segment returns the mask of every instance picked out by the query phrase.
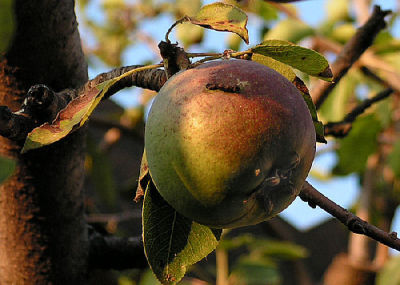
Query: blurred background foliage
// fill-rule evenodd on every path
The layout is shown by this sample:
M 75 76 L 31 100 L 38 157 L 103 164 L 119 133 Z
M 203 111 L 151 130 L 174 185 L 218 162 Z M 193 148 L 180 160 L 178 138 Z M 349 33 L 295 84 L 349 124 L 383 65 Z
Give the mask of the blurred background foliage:
M 306 230 L 300 230 L 278 216 L 272 220 L 253 227 L 226 232 L 217 251 L 192 268 L 181 284 L 370 284 L 388 285 L 400 284 L 400 258 L 391 258 L 388 249 L 365 238 L 350 234 L 334 220 L 329 220 Z M 339 83 L 319 110 L 320 119 L 325 123 L 339 121 L 360 102 L 389 86 L 395 90 L 396 94 L 371 107 L 355 121 L 351 132 L 343 139 L 330 139 L 327 145 L 318 147 L 317 156 L 329 156 L 333 166 L 327 170 L 314 166 L 310 175 L 315 181 L 357 175 L 360 191 L 352 209 L 356 214 L 389 232 L 400 201 L 400 75 L 399 2 L 390 1 L 393 12 L 388 19 L 389 26 L 380 33 L 371 47 Z M 106 233 L 128 236 L 141 234 L 141 205 L 133 203 L 142 152 L 145 116 L 155 92 L 133 88 L 115 96 L 116 100 L 102 103 L 90 120 L 86 165 L 87 213 L 89 222 L 98 229 Z M 163 1 L 151 0 L 77 0 L 77 11 L 84 50 L 88 60 L 91 77 L 115 67 L 127 65 L 156 63 L 160 61 L 157 45 L 173 22 L 185 15 L 194 15 L 202 5 L 213 1 L 190 0 Z M 356 28 L 366 21 L 375 1 L 361 0 L 323 0 L 326 9 L 312 13 L 324 13 L 323 21 L 315 25 L 305 22 L 296 5 L 275 3 L 259 0 L 227 1 L 231 4 L 237 5 L 248 13 L 251 46 L 267 39 L 282 39 L 315 49 L 333 61 L 342 47 L 356 33 Z M 233 34 L 206 31 L 198 26 L 183 24 L 174 29 L 174 39 L 189 52 L 221 52 L 226 49 L 240 50 L 246 48 L 240 38 Z M 158 283 L 148 270 L 121 271 L 93 272 L 92 284 L 149 285 Z M 362 283 L 349 279 L 343 283 L 332 283 L 332 274 L 347 275 L 361 266 L 373 277 Z M 316 80 L 299 73 L 311 90 Z M 339 195 L 346 195 L 347 189 L 338 189 Z M 0 167 L 8 163 L 1 160 Z M 7 10 L 0 8 L 0 14 Z

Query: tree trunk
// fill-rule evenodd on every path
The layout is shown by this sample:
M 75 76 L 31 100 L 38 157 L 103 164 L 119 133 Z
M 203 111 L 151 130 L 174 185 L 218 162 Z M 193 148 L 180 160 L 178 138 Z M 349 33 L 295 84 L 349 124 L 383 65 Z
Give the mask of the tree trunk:
M 17 161 L 16 171 L 0 188 L 0 284 L 84 284 L 87 258 L 87 235 L 84 217 L 83 197 L 84 151 L 85 130 L 80 130 L 53 145 L 21 155 L 19 151 L 22 146 L 0 136 L 0 154 L 12 157 Z M 82 52 L 75 14 L 73 0 L 14 0 L 15 31 L 13 40 L 6 54 L 0 58 L 0 105 L 6 105 L 14 111 L 18 110 L 29 87 L 35 84 L 45 84 L 56 91 L 79 86 L 87 80 L 87 66 Z

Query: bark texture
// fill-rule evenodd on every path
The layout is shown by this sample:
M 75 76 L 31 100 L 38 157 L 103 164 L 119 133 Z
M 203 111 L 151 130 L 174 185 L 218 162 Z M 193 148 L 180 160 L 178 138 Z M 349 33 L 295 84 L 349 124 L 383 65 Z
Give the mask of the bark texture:
M 0 188 L 0 284 L 84 284 L 88 249 L 86 228 L 84 218 L 83 198 L 84 130 L 80 130 L 53 145 L 21 155 L 19 151 L 21 146 L 17 143 L 0 137 L 0 154 L 15 158 L 17 162 L 17 170 Z M 87 81 L 87 66 L 82 52 L 75 14 L 73 0 L 15 0 L 14 5 L 16 31 L 8 52 L 0 60 L 0 105 L 5 105 L 14 111 L 18 110 L 29 87 L 35 84 L 45 84 L 56 91 L 68 88 L 75 88 Z

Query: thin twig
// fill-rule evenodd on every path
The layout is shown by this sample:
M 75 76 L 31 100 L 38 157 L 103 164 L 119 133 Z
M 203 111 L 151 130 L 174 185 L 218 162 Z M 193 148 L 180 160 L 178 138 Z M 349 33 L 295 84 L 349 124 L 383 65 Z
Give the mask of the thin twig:
M 347 210 L 338 205 L 322 194 L 310 184 L 306 181 L 303 186 L 303 187 L 299 196 L 303 201 L 307 202 L 313 209 L 317 206 L 324 210 L 336 218 L 347 227 L 351 231 L 358 234 L 362 234 L 367 236 L 392 248 L 400 251 L 400 239 L 397 238 L 397 233 L 395 232 L 388 233 L 366 222 L 355 215 L 351 213 Z
M 347 114 L 343 120 L 339 122 L 331 122 L 327 123 L 324 127 L 324 132 L 325 136 L 330 135 L 336 137 L 343 137 L 347 135 L 351 129 L 352 123 L 356 120 L 359 115 L 363 114 L 365 110 L 373 104 L 382 100 L 390 96 L 394 91 L 393 89 L 389 88 L 380 92 L 373 97 L 365 100 L 360 104 L 354 108 L 351 112 Z
M 366 50 L 371 45 L 376 36 L 386 25 L 384 18 L 391 12 L 389 11 L 382 11 L 379 6 L 375 6 L 372 14 L 368 21 L 364 25 L 357 29 L 356 33 L 346 44 L 338 55 L 331 68 L 334 74 L 333 83 L 330 83 L 321 81 L 313 88 L 311 93 L 316 107 L 319 108 L 336 85 L 347 72 L 354 63 Z
M 86 221 L 89 223 L 107 223 L 111 221 L 120 222 L 121 222 L 134 219 L 141 218 L 141 212 L 139 211 L 127 211 L 125 212 L 109 214 L 91 214 L 87 216 Z
M 171 44 L 171 41 L 169 39 L 169 35 L 173 29 L 173 28 L 179 24 L 189 21 L 189 18 L 186 16 L 184 16 L 184 17 L 176 21 L 168 30 L 165 36 L 165 41 L 169 44 Z

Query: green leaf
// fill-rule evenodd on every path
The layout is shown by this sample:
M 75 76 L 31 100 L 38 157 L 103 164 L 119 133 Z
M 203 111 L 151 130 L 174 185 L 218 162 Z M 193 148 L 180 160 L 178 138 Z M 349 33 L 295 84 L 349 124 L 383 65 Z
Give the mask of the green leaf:
M 339 141 L 339 148 L 337 151 L 338 161 L 333 171 L 334 174 L 341 175 L 346 175 L 354 172 L 358 173 L 362 173 L 366 166 L 368 156 L 376 151 L 378 143 L 377 142 L 377 137 L 382 127 L 380 123 L 373 114 L 371 114 L 358 118 L 353 124 L 352 129 L 348 135 L 343 139 Z
M 165 201 L 160 195 L 152 182 L 153 181 L 149 181 L 144 200 L 142 217 L 143 225 L 143 239 L 146 256 L 152 270 L 162 284 L 174 284 L 182 279 L 186 271 L 187 267 L 199 261 L 205 257 L 216 248 L 221 234 L 221 230 L 215 230 L 194 222 L 178 213 L 170 206 Z
M 191 23 L 207 28 L 219 31 L 226 31 L 235 33 L 239 35 L 247 44 L 249 43 L 248 32 L 246 27 L 248 18 L 245 12 L 237 7 L 232 5 L 219 2 L 203 6 L 195 17 L 188 17 L 188 19 Z
M 0 40 L 0 58 L 2 54 L 2 53 L 6 52 L 9 45 L 12 39 L 15 27 L 14 20 L 14 14 L 13 10 L 14 2 L 13 0 L 3 0 L 1 1 L 0 2 Z
M 46 123 L 32 130 L 28 135 L 23 146 L 22 153 L 51 144 L 63 138 L 73 131 L 82 126 L 88 119 L 91 114 L 100 102 L 109 89 L 121 79 L 136 72 L 157 67 L 160 65 L 154 65 L 152 66 L 147 66 L 131 70 L 118 77 L 106 81 L 94 86 L 89 83 L 83 93 L 77 98 L 73 100 L 61 111 L 60 111 L 55 120 L 51 123 Z
M 229 278 L 229 284 L 242 285 L 254 284 L 255 285 L 263 284 L 274 285 L 279 285 L 282 281 L 278 270 L 275 265 L 260 263 L 262 262 L 241 261 L 234 269 Z
M 291 66 L 303 72 L 312 76 L 315 76 L 327 81 L 331 81 L 332 77 L 332 73 L 330 69 L 328 61 L 320 54 L 315 51 L 302 47 L 286 41 L 278 40 L 268 40 L 250 49 L 254 53 L 264 55 Z
M 144 197 L 145 191 L 151 179 L 151 177 L 149 171 L 148 163 L 147 161 L 146 150 L 144 150 L 142 157 L 138 182 L 136 193 L 134 200 L 136 202 L 138 202 Z
M 4 181 L 13 173 L 16 166 L 16 162 L 14 160 L 1 156 L 0 157 L 0 183 L 2 183 Z
M 389 165 L 392 169 L 394 173 L 397 178 L 400 178 L 400 139 L 396 141 L 391 152 L 388 157 L 388 163 Z
M 348 104 L 351 99 L 354 98 L 354 93 L 358 82 L 354 76 L 353 77 L 353 72 L 349 72 L 347 76 L 343 77 L 336 87 L 332 91 L 332 92 L 324 102 L 319 110 L 322 119 L 326 122 L 333 122 L 342 120 L 348 111 Z
M 281 21 L 264 35 L 264 40 L 282 40 L 291 42 L 295 43 L 301 40 L 306 37 L 310 36 L 314 34 L 313 28 L 303 22 L 292 18 L 288 18 Z
M 284 76 L 290 81 L 293 82 L 296 77 L 296 75 L 292 68 L 286 64 L 285 64 L 270 57 L 255 53 L 255 54 L 252 55 L 251 60 L 259 63 L 269 67 L 275 70 Z
M 400 256 L 395 256 L 397 257 L 392 257 L 392 259 L 387 262 L 383 268 L 379 271 L 377 276 L 376 285 L 396 285 L 400 284 Z
M 312 100 L 312 98 L 307 87 L 304 83 L 300 78 L 297 77 L 292 81 L 294 85 L 295 85 L 302 95 L 305 102 L 310 112 L 313 121 L 316 134 L 316 138 L 317 142 L 323 143 L 327 143 L 327 142 L 324 136 L 324 125 L 319 121 L 317 113 L 316 108 Z

